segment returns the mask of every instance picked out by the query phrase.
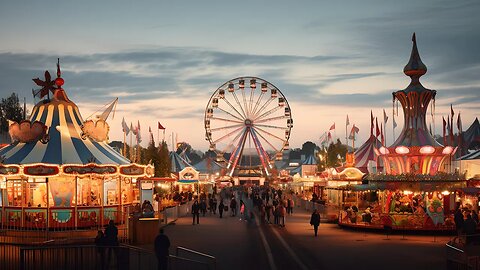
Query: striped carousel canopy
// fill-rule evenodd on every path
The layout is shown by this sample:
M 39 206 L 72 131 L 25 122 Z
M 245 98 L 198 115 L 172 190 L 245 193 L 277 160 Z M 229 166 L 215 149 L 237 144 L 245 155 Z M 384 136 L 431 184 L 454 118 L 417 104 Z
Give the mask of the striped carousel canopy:
M 13 142 L 0 150 L 1 163 L 0 168 L 0 174 L 7 175 L 56 175 L 60 173 L 69 174 L 120 174 L 126 176 L 141 176 L 152 175 L 153 166 L 136 165 L 116 151 L 107 144 L 109 125 L 103 120 L 91 121 L 84 121 L 75 103 L 69 100 L 65 92 L 61 87 L 64 81 L 60 76 L 60 69 L 58 64 L 56 83 L 57 87 L 50 85 L 48 89 L 39 96 L 42 98 L 52 91 L 53 96 L 42 100 L 34 106 L 30 118 L 19 123 L 10 123 L 9 130 Z M 50 83 L 49 73 L 45 81 L 39 81 L 43 84 Z
M 375 152 L 375 148 L 379 148 L 381 146 L 381 142 L 372 134 L 371 134 L 368 140 L 361 146 L 355 151 L 355 167 L 359 169 L 363 172 L 368 172 L 368 165 L 369 161 L 375 161 L 376 159 L 377 154 Z

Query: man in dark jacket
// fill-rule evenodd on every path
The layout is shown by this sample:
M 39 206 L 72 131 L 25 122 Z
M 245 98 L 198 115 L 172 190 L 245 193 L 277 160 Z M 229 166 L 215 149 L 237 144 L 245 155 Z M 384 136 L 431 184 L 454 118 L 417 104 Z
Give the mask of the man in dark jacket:
M 196 224 L 195 223 L 195 218 L 196 216 L 197 224 L 199 224 L 199 218 L 200 206 L 197 199 L 196 199 L 192 205 L 191 214 L 192 212 L 193 220 L 192 225 Z
M 317 210 L 318 209 L 315 209 L 311 216 L 310 224 L 311 224 L 314 228 L 315 237 L 317 237 L 318 228 L 320 224 L 320 215 Z
M 459 235 L 460 235 L 462 231 L 464 223 L 464 216 L 461 208 L 459 207 L 458 207 L 454 215 L 454 220 L 458 236 Z
M 220 203 L 218 207 L 220 219 L 221 217 L 222 219 L 224 208 L 225 207 L 222 199 L 221 198 Z
M 467 244 L 471 244 L 472 243 L 474 238 L 475 238 L 477 224 L 475 222 L 472 218 L 471 214 L 467 214 L 467 218 L 464 223 L 463 226 L 463 230 L 466 235 L 466 242 Z
M 170 242 L 168 236 L 165 235 L 163 229 L 160 229 L 159 233 L 156 237 L 154 243 L 155 251 L 158 262 L 158 269 L 161 270 L 167 270 L 168 268 L 168 261 Z
M 235 198 L 233 197 L 230 203 L 230 207 L 232 212 L 232 216 L 236 216 L 237 212 L 236 209 L 237 211 L 237 202 Z

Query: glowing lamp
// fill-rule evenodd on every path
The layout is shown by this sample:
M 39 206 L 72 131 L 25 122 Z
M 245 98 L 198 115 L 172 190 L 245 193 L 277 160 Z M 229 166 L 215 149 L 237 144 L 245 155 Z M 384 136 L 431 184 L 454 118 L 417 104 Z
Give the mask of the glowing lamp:
M 64 79 L 59 77 L 60 78 L 56 78 L 55 81 L 55 85 L 60 88 L 64 83 Z
M 425 155 L 429 154 L 433 154 L 435 152 L 435 148 L 431 146 L 423 146 L 419 151 L 420 153 Z
M 402 146 L 398 146 L 397 148 L 396 146 L 395 152 L 398 154 L 407 154 L 411 151 L 407 148 L 409 147 Z
M 453 151 L 453 147 L 449 146 L 448 146 L 444 148 L 442 152 L 442 154 L 443 154 L 447 155 L 452 153 Z
M 382 155 L 389 154 L 389 150 L 385 147 L 381 146 L 383 147 L 380 147 L 379 151 Z
M 406 190 L 402 192 L 404 193 L 402 194 L 408 195 L 413 194 L 413 192 L 408 190 Z
M 133 177 L 132 182 L 134 185 L 137 181 L 137 179 L 135 178 L 134 179 Z
M 445 196 L 446 196 L 450 194 L 451 193 L 447 190 L 445 190 L 440 193 Z

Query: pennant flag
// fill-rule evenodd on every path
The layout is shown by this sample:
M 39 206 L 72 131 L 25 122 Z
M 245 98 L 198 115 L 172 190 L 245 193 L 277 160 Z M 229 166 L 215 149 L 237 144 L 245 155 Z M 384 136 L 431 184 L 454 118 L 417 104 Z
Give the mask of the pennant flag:
M 137 126 L 137 134 L 136 132 L 137 138 L 137 142 L 138 144 L 142 142 L 141 136 L 141 132 L 140 123 L 138 119 Z
M 347 115 L 346 122 L 346 126 L 350 125 L 348 114 Z
M 374 125 L 374 120 L 373 113 L 371 110 L 371 128 L 370 126 L 371 130 L 371 135 L 373 135 Z
M 351 130 L 349 137 L 349 139 L 353 139 L 354 141 L 355 137 L 355 134 L 358 134 L 359 130 L 359 128 L 354 125 L 356 124 L 354 124 Z
M 130 129 L 125 121 L 124 117 L 123 119 L 122 117 L 122 129 L 126 136 L 127 134 L 127 137 L 130 132 Z
M 388 117 L 385 111 L 385 109 L 383 109 L 384 119 L 384 124 L 386 124 L 388 120 Z
M 134 128 L 132 123 L 131 122 L 130 129 L 130 130 L 133 134 L 134 135 L 136 136 L 138 132 L 137 128 Z
M 463 130 L 462 125 L 462 123 L 460 114 L 459 112 L 457 119 L 457 126 L 459 134 L 461 134 Z
M 455 115 L 452 104 L 451 105 L 451 114 L 452 120 L 454 115 Z
M 380 130 L 378 124 L 378 118 L 375 118 L 376 131 L 376 135 L 377 139 L 380 134 Z
M 330 132 L 328 132 L 327 142 L 333 139 L 332 138 L 332 137 Z
M 329 130 L 335 130 L 335 122 L 330 128 Z
M 158 122 L 158 129 L 165 130 L 165 127 L 163 125 L 162 126 L 160 122 Z
M 384 145 L 385 145 L 383 130 L 383 124 L 382 122 L 380 128 L 381 140 L 381 144 Z
M 442 115 L 443 127 L 443 145 L 446 146 L 446 126 L 447 124 L 445 119 Z

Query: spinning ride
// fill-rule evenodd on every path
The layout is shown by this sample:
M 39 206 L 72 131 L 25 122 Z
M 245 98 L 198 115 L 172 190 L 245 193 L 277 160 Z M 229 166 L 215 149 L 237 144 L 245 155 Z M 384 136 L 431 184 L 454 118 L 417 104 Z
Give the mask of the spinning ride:
M 272 84 L 260 78 L 254 77 L 239 77 L 223 84 L 214 92 L 209 101 L 206 108 L 204 121 L 206 133 L 206 139 L 210 144 L 210 150 L 217 152 L 217 160 L 223 162 L 226 168 L 225 174 L 229 176 L 246 175 L 268 176 L 272 174 L 273 163 L 276 158 L 281 159 L 283 150 L 289 147 L 289 139 L 293 121 L 289 104 L 282 92 Z

